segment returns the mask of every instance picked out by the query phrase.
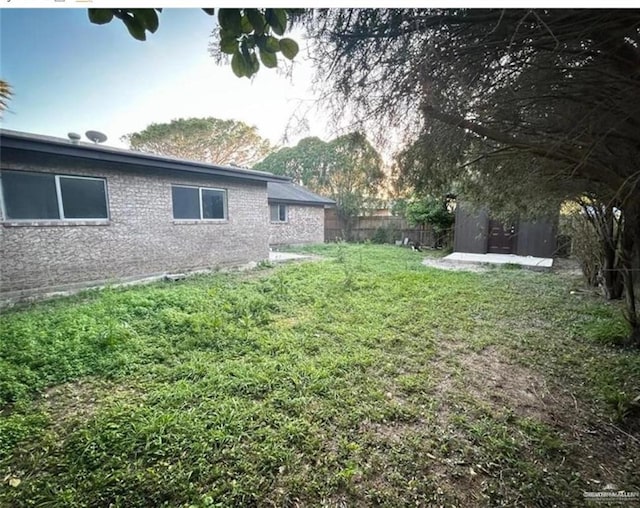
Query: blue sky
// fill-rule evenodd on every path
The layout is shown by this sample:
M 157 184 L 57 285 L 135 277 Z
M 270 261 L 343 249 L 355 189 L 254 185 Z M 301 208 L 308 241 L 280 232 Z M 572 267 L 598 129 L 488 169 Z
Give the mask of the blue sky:
M 86 9 L 0 9 L 0 76 L 12 85 L 14 93 L 2 120 L 3 128 L 64 137 L 71 130 L 82 134 L 89 129 L 104 131 L 109 137 L 107 145 L 126 146 L 119 138 L 124 134 L 140 130 L 153 122 L 165 122 L 178 117 L 205 116 L 238 119 L 257 126 L 261 134 L 276 143 L 280 140 L 294 111 L 307 111 L 314 97 L 309 89 L 314 72 L 300 51 L 291 79 L 276 71 L 262 68 L 253 81 L 235 77 L 228 65 L 217 65 L 208 53 L 209 37 L 215 26 L 215 20 L 198 9 L 165 9 L 160 16 L 160 28 L 144 42 L 134 40 L 119 20 L 100 26 L 89 23 Z M 310 129 L 291 138 L 292 143 L 305 134 L 328 138 L 323 116 L 313 109 L 308 117 Z

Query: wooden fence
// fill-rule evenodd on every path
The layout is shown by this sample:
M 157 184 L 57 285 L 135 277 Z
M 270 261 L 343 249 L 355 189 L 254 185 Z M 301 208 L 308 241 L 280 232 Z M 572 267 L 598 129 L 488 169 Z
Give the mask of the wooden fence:
M 335 209 L 325 209 L 325 241 L 330 242 L 340 240 L 359 242 L 370 241 L 377 243 L 392 243 L 408 238 L 414 242 L 418 242 L 422 245 L 433 246 L 435 241 L 433 231 L 430 227 L 420 228 L 410 226 L 404 218 L 395 216 L 361 216 L 354 219 L 348 224 L 337 216 Z

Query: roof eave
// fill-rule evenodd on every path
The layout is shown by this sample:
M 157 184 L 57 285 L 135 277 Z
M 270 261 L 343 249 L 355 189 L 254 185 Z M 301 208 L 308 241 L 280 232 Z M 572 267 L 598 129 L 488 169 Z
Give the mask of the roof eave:
M 140 152 L 127 152 L 122 150 L 105 147 L 96 148 L 82 144 L 67 144 L 63 141 L 27 138 L 2 132 L 2 140 L 1 147 L 21 151 L 27 151 L 92 160 L 147 167 L 152 168 L 196 173 L 229 178 L 267 182 L 288 182 L 291 178 L 252 170 L 238 170 L 186 160 L 174 160 Z
M 274 204 L 278 203 L 285 204 L 297 205 L 312 206 L 324 207 L 329 206 L 334 206 L 335 202 L 328 201 L 328 202 L 309 201 L 288 199 L 268 198 L 269 204 Z

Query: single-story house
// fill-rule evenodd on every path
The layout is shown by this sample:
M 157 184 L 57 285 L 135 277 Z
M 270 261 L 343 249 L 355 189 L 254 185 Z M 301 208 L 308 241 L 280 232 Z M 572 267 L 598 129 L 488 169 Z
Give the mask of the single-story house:
M 286 183 L 290 179 L 263 172 L 178 159 L 93 144 L 0 129 L 0 299 L 14 299 L 34 293 L 45 293 L 131 280 L 249 263 L 268 259 L 270 235 L 267 187 L 269 183 Z M 304 211 L 292 202 L 288 210 L 291 225 Z
M 542 218 L 535 220 L 520 220 L 511 222 L 507 224 L 493 218 L 486 209 L 473 207 L 463 202 L 457 202 L 454 235 L 454 252 L 485 254 L 512 254 L 520 256 L 532 256 L 542 258 L 553 258 L 556 250 L 557 220 Z
M 318 195 L 302 187 L 291 182 L 271 182 L 267 184 L 268 201 L 270 210 L 269 244 L 273 246 L 318 243 L 324 243 L 324 233 L 325 207 L 335 206 L 335 201 Z

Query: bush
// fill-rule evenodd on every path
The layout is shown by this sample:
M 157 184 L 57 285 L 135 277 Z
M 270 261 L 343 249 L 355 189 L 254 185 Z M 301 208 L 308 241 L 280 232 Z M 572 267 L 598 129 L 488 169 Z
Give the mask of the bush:
M 381 226 L 377 228 L 371 238 L 371 243 L 378 244 L 386 244 L 393 243 L 396 239 L 400 239 L 401 236 L 400 231 L 395 225 L 389 225 L 385 227 Z
M 435 238 L 434 247 L 439 248 L 447 247 L 449 237 L 455 221 L 455 215 L 450 206 L 449 198 L 444 198 L 424 197 L 424 198 L 411 201 L 406 208 L 405 216 L 409 224 L 413 226 L 430 226 L 433 230 Z
M 390 243 L 389 232 L 387 228 L 382 227 L 378 227 L 375 231 L 370 241 L 375 244 L 383 244 Z
M 565 222 L 563 225 L 566 232 L 571 238 L 571 253 L 580 263 L 581 268 L 588 285 L 594 287 L 599 286 L 599 278 L 602 267 L 602 259 L 603 255 L 597 231 L 593 225 L 582 212 L 576 212 L 564 218 Z

